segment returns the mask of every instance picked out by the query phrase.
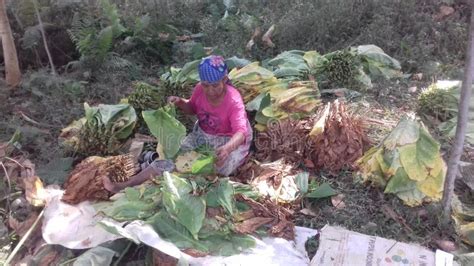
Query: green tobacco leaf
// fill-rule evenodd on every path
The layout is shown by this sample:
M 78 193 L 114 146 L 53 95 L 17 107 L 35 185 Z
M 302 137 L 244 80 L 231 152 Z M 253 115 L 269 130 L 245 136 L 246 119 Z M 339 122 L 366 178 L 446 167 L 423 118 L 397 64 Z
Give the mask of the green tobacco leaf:
M 307 193 L 308 189 L 308 185 L 309 173 L 307 172 L 301 172 L 303 173 L 299 173 L 296 177 L 296 184 L 301 194 L 303 194 Z
M 217 200 L 220 205 L 231 215 L 235 214 L 234 213 L 234 191 L 232 185 L 230 184 L 228 179 L 221 179 L 217 188 Z
M 407 118 L 403 118 L 387 137 L 384 141 L 384 145 L 387 149 L 392 150 L 398 146 L 403 146 L 407 144 L 415 143 L 419 137 L 419 131 L 420 126 L 417 122 Z
M 398 150 L 394 150 L 392 151 L 387 151 L 383 153 L 383 160 L 388 166 L 388 167 L 384 172 L 384 174 L 388 177 L 395 175 L 398 168 L 402 166 L 400 160 L 400 154 Z
M 246 249 L 254 247 L 256 243 L 252 237 L 245 235 L 231 235 L 226 237 L 217 235 L 214 235 L 201 240 L 206 244 L 213 255 L 225 256 L 229 256 L 242 253 Z
M 403 146 L 398 148 L 400 155 L 400 159 L 401 163 L 409 177 L 413 180 L 418 181 L 423 181 L 428 175 L 431 169 L 435 168 L 435 164 L 439 155 L 439 145 L 424 129 L 420 130 L 420 135 L 419 139 L 416 143 Z
M 267 92 L 263 98 L 262 98 L 259 109 L 255 117 L 255 121 L 259 123 L 259 124 L 266 125 L 267 121 L 269 120 L 269 117 L 267 117 L 263 114 L 263 110 L 270 106 L 271 104 L 271 98 L 269 94 Z
M 172 175 L 165 171 L 164 176 L 164 185 L 162 190 L 163 196 L 163 203 L 168 213 L 175 217 L 178 222 L 187 228 L 193 237 L 197 239 L 198 233 L 202 226 L 203 221 L 205 217 L 206 201 L 201 197 L 193 196 L 189 194 L 192 190 L 192 186 L 182 178 Z
M 234 190 L 234 194 L 241 194 L 249 198 L 256 200 L 261 197 L 261 194 L 252 186 L 251 185 L 234 182 L 231 182 L 232 185 Z
M 97 223 L 100 226 L 109 233 L 117 235 L 122 236 L 132 241 L 137 244 L 141 243 L 140 242 L 140 241 L 137 237 L 132 235 L 119 224 L 106 220 L 102 220 Z
M 197 175 L 207 175 L 215 173 L 214 164 L 216 157 L 212 155 L 209 156 L 204 156 L 196 160 L 192 165 L 191 173 Z
M 412 190 L 417 189 L 417 182 L 410 179 L 403 168 L 398 168 L 398 169 L 396 173 L 393 177 L 391 177 L 387 184 L 385 188 L 384 193 L 393 193 L 395 194 L 400 192 L 404 192 Z
M 138 201 L 140 198 L 140 191 L 138 189 L 131 187 L 126 187 L 124 191 L 127 198 L 127 200 L 132 201 Z
M 232 233 L 230 227 L 228 223 L 224 224 L 223 224 L 216 219 L 214 218 L 206 218 L 204 221 L 203 226 L 199 233 L 199 239 L 208 238 L 206 237 L 215 236 L 228 236 Z
M 168 240 L 181 249 L 192 248 L 205 252 L 209 251 L 208 247 L 201 241 L 197 241 L 185 227 L 171 218 L 166 212 L 163 211 L 156 214 L 146 221 L 151 224 L 155 231 L 163 238 Z
M 171 159 L 178 153 L 182 139 L 185 137 L 186 131 L 185 126 L 181 123 L 174 117 L 169 114 L 170 110 L 163 108 L 153 111 L 151 110 L 142 112 L 142 116 L 151 132 L 158 140 L 159 143 L 163 149 L 166 157 L 166 159 Z
M 246 110 L 249 111 L 257 111 L 259 110 L 263 100 L 267 95 L 266 93 L 262 93 L 260 94 L 252 100 L 246 104 Z
M 396 194 L 398 198 L 400 198 L 404 203 L 405 204 L 412 207 L 421 205 L 423 202 L 426 196 L 419 190 L 415 188 L 416 189 L 399 192 Z
M 218 200 L 218 195 L 217 191 L 218 187 L 216 186 L 214 187 L 213 187 L 207 192 L 206 197 L 206 206 L 209 207 L 215 208 L 220 206 Z
M 305 195 L 305 197 L 310 198 L 317 198 L 315 199 L 329 197 L 337 194 L 335 190 L 328 184 L 326 183 L 324 183 L 317 187 L 309 193 Z
M 235 56 L 228 58 L 225 61 L 226 65 L 227 65 L 229 70 L 231 70 L 234 68 L 241 68 L 251 63 L 252 62 L 248 60 L 243 58 L 239 58 Z
M 314 51 L 309 51 L 305 53 L 303 57 L 307 64 L 310 69 L 314 69 L 318 66 L 320 59 L 321 61 L 321 56 L 318 52 Z
M 157 207 L 156 203 L 152 202 L 134 201 L 123 201 L 120 205 L 114 206 L 112 210 L 108 215 L 115 220 L 120 221 L 124 221 L 143 220 L 148 218 L 153 215 L 154 211 Z
M 92 265 L 111 265 L 113 258 L 116 254 L 117 253 L 113 250 L 105 247 L 99 246 L 93 248 L 88 250 L 75 259 L 74 263 L 72 264 L 73 266 Z
M 437 201 L 441 199 L 444 188 L 445 179 L 447 167 L 442 158 L 440 154 L 437 161 L 437 166 L 430 173 L 426 179 L 422 181 L 417 184 L 419 190 L 427 196 L 433 201 Z
M 401 76 L 401 66 L 399 62 L 395 59 L 389 56 L 380 48 L 374 45 L 363 45 L 357 47 L 357 52 L 361 59 L 365 72 L 374 78 L 382 77 L 388 79 Z

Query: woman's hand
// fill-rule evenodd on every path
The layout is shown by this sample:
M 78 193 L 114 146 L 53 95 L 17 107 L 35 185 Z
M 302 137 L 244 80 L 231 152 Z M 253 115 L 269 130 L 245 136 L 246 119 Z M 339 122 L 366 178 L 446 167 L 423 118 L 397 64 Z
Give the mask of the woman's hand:
M 181 98 L 177 96 L 170 96 L 167 98 L 167 102 L 171 104 L 179 105 L 182 101 L 182 98 Z
M 224 145 L 216 149 L 216 154 L 218 161 L 217 159 L 216 165 L 219 167 L 221 167 L 227 159 L 232 151 L 233 151 L 228 145 Z

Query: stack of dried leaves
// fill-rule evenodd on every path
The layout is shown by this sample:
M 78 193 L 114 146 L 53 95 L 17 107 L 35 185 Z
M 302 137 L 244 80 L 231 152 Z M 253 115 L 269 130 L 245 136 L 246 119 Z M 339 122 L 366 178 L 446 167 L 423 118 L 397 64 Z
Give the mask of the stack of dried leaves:
M 103 182 L 103 178 L 106 177 L 110 178 L 112 182 L 122 182 L 127 180 L 137 172 L 138 166 L 134 161 L 133 156 L 127 155 L 117 155 L 119 156 L 103 157 L 91 156 L 82 161 L 81 163 L 76 166 L 69 176 L 67 181 L 65 184 L 65 192 L 61 200 L 70 204 L 77 204 L 86 200 L 101 200 L 108 199 L 110 194 L 104 187 Z
M 293 212 L 275 203 L 269 199 L 260 199 L 259 202 L 240 194 L 236 196 L 237 201 L 243 202 L 248 205 L 251 209 L 241 214 L 243 221 L 235 225 L 235 231 L 244 234 L 252 234 L 259 228 L 262 226 L 268 227 L 267 233 L 272 236 L 277 237 L 281 237 L 290 240 L 294 240 L 294 228 L 295 226 L 292 221 Z
M 337 100 L 332 103 L 328 103 L 325 107 L 317 116 L 313 128 L 309 134 L 310 145 L 307 151 L 307 156 L 310 157 L 316 167 L 322 169 L 328 170 L 331 174 L 335 174 L 345 167 L 350 167 L 356 160 L 362 156 L 370 143 L 364 129 L 364 123 L 361 118 L 347 112 L 344 103 Z
M 258 133 L 255 141 L 256 149 L 256 159 L 263 162 L 272 162 L 282 158 L 289 162 L 297 163 L 303 161 L 306 141 L 309 130 L 305 127 L 306 123 L 306 120 L 297 121 L 289 119 L 279 121 L 277 120 L 267 126 L 266 130 Z

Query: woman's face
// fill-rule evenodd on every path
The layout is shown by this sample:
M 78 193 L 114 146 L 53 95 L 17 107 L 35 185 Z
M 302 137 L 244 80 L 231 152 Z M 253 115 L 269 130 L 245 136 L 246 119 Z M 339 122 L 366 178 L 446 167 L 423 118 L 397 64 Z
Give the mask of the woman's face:
M 206 81 L 201 82 L 204 92 L 210 101 L 211 100 L 216 100 L 220 98 L 225 92 L 226 87 L 225 84 L 225 80 L 223 79 L 218 82 L 214 83 L 204 82 Z

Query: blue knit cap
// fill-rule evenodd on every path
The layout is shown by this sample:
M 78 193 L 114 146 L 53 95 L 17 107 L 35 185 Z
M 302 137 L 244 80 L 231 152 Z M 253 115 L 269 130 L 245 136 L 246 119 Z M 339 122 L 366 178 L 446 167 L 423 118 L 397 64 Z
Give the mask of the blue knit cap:
M 221 56 L 212 55 L 202 59 L 199 68 L 199 75 L 201 81 L 205 81 L 211 83 L 215 83 L 223 79 L 227 74 L 227 67 L 224 60 L 225 59 Z

